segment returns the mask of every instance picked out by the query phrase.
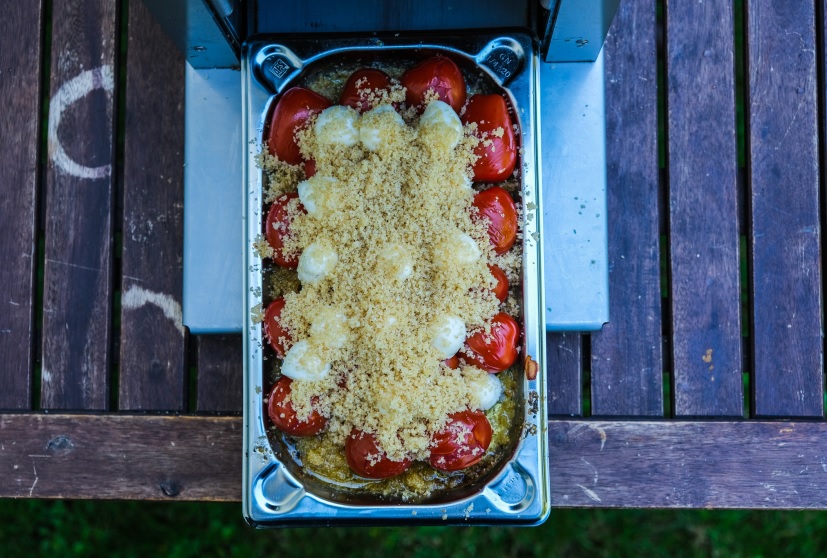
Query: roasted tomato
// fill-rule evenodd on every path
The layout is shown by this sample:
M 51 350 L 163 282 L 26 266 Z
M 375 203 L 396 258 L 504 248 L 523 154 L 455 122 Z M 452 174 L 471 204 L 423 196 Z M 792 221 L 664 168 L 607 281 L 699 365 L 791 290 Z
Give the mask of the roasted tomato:
M 389 90 L 391 83 L 390 77 L 384 72 L 380 70 L 371 68 L 363 68 L 353 73 L 346 82 L 340 98 L 340 104 L 352 107 L 360 113 L 366 112 L 372 108 L 369 98 L 374 91 L 379 90 Z
M 508 178 L 513 172 L 516 162 L 516 148 L 512 123 L 505 100 L 502 96 L 494 94 L 490 95 L 477 95 L 471 97 L 461 118 L 463 124 L 476 123 L 477 127 L 475 135 L 483 140 L 475 149 L 474 153 L 479 157 L 473 167 L 474 181 L 481 182 L 500 182 Z
M 408 458 L 401 461 L 392 461 L 378 445 L 375 436 L 372 434 L 353 429 L 351 433 L 347 438 L 345 445 L 345 453 L 347 462 L 352 471 L 361 477 L 375 479 L 389 478 L 401 474 L 410 467 L 411 462 Z
M 296 254 L 285 256 L 283 252 L 284 241 L 290 236 L 290 218 L 288 214 L 287 206 L 292 199 L 298 198 L 298 193 L 292 192 L 281 196 L 274 201 L 268 213 L 266 221 L 266 230 L 265 235 L 268 242 L 274 251 L 273 259 L 280 266 L 293 269 L 297 268 L 298 264 L 298 255 Z
M 520 332 L 518 324 L 512 317 L 504 313 L 498 313 L 492 318 L 490 335 L 486 335 L 483 329 L 467 338 L 464 348 L 459 351 L 467 362 L 489 372 L 495 373 L 503 371 L 513 365 L 517 358 L 517 344 Z
M 496 254 L 501 255 L 511 249 L 515 242 L 518 228 L 516 206 L 509 193 L 499 186 L 494 186 L 475 195 L 473 204 L 479 211 L 480 216 L 489 219 L 488 230 L 489 238 Z
M 266 309 L 263 324 L 263 333 L 269 344 L 276 353 L 279 358 L 284 358 L 286 351 L 281 339 L 289 339 L 289 334 L 282 326 L 280 320 L 281 312 L 285 304 L 285 298 L 279 297 L 270 303 Z
M 312 159 L 305 162 L 304 171 L 305 169 L 305 178 L 309 178 L 313 177 L 316 173 L 316 165 L 315 160 Z
M 466 100 L 466 85 L 460 70 L 454 62 L 448 58 L 440 56 L 436 56 L 427 59 L 406 71 L 401 77 L 400 82 L 406 89 L 406 103 L 411 106 L 423 107 L 426 95 L 429 90 L 433 89 L 440 100 L 449 104 L 458 114 Z
M 443 364 L 447 367 L 451 369 L 455 369 L 459 368 L 459 359 L 458 355 L 455 354 L 455 355 L 449 358 L 442 361 Z
M 430 446 L 431 450 L 429 462 L 433 468 L 444 471 L 454 471 L 466 468 L 477 463 L 484 455 L 490 444 L 492 436 L 492 427 L 483 412 L 466 410 L 450 415 L 448 423 L 432 437 Z
M 495 296 L 502 302 L 506 299 L 508 294 L 509 284 L 506 274 L 501 268 L 495 265 L 489 265 L 488 267 L 490 272 L 497 282 L 494 292 Z
M 299 87 L 293 87 L 285 92 L 276 104 L 269 126 L 268 143 L 269 152 L 280 160 L 289 164 L 295 165 L 302 162 L 302 157 L 294 135 L 307 121 L 312 116 L 332 105 L 328 100 L 315 92 Z
M 282 376 L 275 384 L 270 392 L 268 404 L 268 414 L 271 420 L 278 429 L 292 436 L 311 436 L 319 433 L 326 427 L 327 419 L 316 410 L 312 411 L 309 417 L 304 420 L 298 419 L 291 403 L 286 400 L 291 392 L 292 379 Z

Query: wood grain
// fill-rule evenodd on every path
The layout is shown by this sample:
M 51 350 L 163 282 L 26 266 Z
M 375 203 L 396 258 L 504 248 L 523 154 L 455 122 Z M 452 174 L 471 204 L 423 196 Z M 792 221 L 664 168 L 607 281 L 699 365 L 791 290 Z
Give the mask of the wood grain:
M 695 421 L 553 421 L 549 422 L 552 497 L 554 507 L 827 509 L 827 445 L 827 422 Z M 241 496 L 242 419 L 238 417 L 0 414 L 0 471 L 0 497 L 8 497 L 238 501 Z
M 197 387 L 196 410 L 202 412 L 241 413 L 243 394 L 243 356 L 242 337 L 238 335 L 226 335 L 218 336 L 202 335 L 197 337 Z
M 559 415 L 576 416 L 582 416 L 582 338 L 580 334 L 572 333 L 546 333 L 548 396 L 548 415 L 553 416 Z
M 827 422 L 765 422 L 751 421 L 729 422 L 682 422 L 678 421 L 640 422 L 552 422 L 549 427 L 550 452 L 553 457 L 551 482 L 554 505 L 563 507 L 690 508 L 827 509 Z
M 0 369 L 0 409 L 28 409 L 31 404 L 31 385 L 34 357 L 36 244 L 39 178 L 38 173 L 41 83 L 41 30 L 42 2 L 10 2 L 3 9 L 3 16 L 0 20 L 0 105 L 4 108 L 0 120 L 0 246 L 0 284 L 4 287 L 0 301 L 0 352 L 4 361 Z
M 752 318 L 755 414 L 759 416 L 823 417 L 823 393 L 822 283 L 820 234 L 819 165 L 815 9 L 812 1 L 790 2 L 774 0 L 750 3 L 747 10 L 749 98 L 748 108 L 751 226 L 751 256 Z
M 125 133 L 123 237 L 119 406 L 125 410 L 182 410 L 185 404 L 186 336 L 181 313 L 183 229 L 184 60 L 141 1 L 129 2 Z
M 53 7 L 50 123 L 46 205 L 43 338 L 41 407 L 49 409 L 105 410 L 108 406 L 113 285 L 113 227 L 115 160 L 114 70 L 118 28 L 116 3 L 104 0 L 58 2 Z
M 609 280 L 611 321 L 592 337 L 591 367 L 592 375 L 592 415 L 663 415 L 661 309 L 658 212 L 657 96 L 655 2 L 640 0 L 627 0 L 621 3 L 604 47 L 606 80 Z
M 739 266 L 739 249 L 734 59 L 733 12 L 732 3 L 706 3 L 667 1 L 667 47 L 669 215 L 673 361 L 675 416 L 743 416 Z
M 241 418 L 167 416 L 131 416 L 123 414 L 95 415 L 65 415 L 13 414 L 0 417 L 0 497 L 73 498 L 162 500 L 236 500 L 241 496 Z

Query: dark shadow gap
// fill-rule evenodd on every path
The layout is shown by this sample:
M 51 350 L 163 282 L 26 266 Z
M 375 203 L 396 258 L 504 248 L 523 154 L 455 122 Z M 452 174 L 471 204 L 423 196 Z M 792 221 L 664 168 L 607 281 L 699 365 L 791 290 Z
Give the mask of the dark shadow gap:
M 657 45 L 657 123 L 658 135 L 657 139 L 659 159 L 658 188 L 659 240 L 659 258 L 661 305 L 662 357 L 663 376 L 662 387 L 662 406 L 663 416 L 668 418 L 672 417 L 674 406 L 674 368 L 671 338 L 672 332 L 671 284 L 670 253 L 669 173 L 668 131 L 667 44 L 668 29 L 666 23 L 666 0 L 657 0 L 656 11 Z
M 820 211 L 819 222 L 822 233 L 827 229 L 827 209 L 825 209 L 825 156 L 827 156 L 827 149 L 825 149 L 825 131 L 827 127 L 825 109 L 825 57 L 824 53 L 825 43 L 825 19 L 824 6 L 822 2 L 815 3 L 816 26 L 815 32 L 816 38 L 816 61 L 817 83 L 817 114 L 819 170 L 819 207 Z M 822 365 L 822 378 L 823 404 L 822 415 L 827 409 L 827 377 Z M 821 278 L 821 303 L 823 307 L 825 289 L 827 281 L 822 267 Z M 822 344 L 822 355 L 827 351 L 827 347 Z M 822 315 L 822 329 L 824 328 Z
M 591 395 L 591 334 L 581 334 L 581 380 L 582 402 L 581 411 L 583 419 L 591 417 L 592 402 Z

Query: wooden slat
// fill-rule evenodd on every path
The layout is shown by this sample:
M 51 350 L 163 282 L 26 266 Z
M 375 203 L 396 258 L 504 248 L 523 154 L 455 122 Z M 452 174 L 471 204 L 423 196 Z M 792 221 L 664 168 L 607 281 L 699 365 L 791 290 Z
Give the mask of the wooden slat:
M 548 415 L 553 416 L 557 415 L 582 416 L 582 386 L 581 382 L 582 358 L 582 340 L 580 334 L 570 333 L 547 333 L 546 338 L 548 391 Z
M 743 404 L 739 272 L 739 250 L 734 60 L 733 8 L 730 2 L 667 2 L 668 163 L 670 210 L 670 249 L 675 416 L 743 416 Z
M 124 410 L 180 410 L 184 408 L 186 336 L 181 313 L 183 213 L 183 141 L 184 60 L 141 1 L 129 2 L 125 137 L 121 339 L 119 405 Z
M 238 413 L 242 412 L 243 386 L 242 367 L 243 363 L 242 346 L 242 337 L 238 335 L 214 336 L 201 335 L 197 337 L 197 387 L 196 410 L 200 412 L 223 412 Z
M 554 507 L 704 508 L 827 509 L 827 422 L 549 421 L 552 499 Z M 157 499 L 238 501 L 241 496 L 242 419 L 238 417 L 53 415 L 9 414 L 0 416 L 0 488 L 0 497 Z
M 29 409 L 31 402 L 31 383 L 34 351 L 33 346 L 35 291 L 36 247 L 41 80 L 41 28 L 42 4 L 34 2 L 12 2 L 4 6 L 0 26 L 0 105 L 4 114 L 0 118 L 0 246 L 0 284 L 4 287 L 0 302 L 0 352 L 4 361 L 0 369 L 0 409 Z
M 61 415 L 13 414 L 0 417 L 0 497 L 73 498 L 115 499 L 238 500 L 241 494 L 242 423 L 240 418 L 107 415 Z
M 592 335 L 592 411 L 594 415 L 661 415 L 663 411 L 660 280 L 659 275 L 658 220 L 657 93 L 655 3 L 643 0 L 626 0 L 621 3 L 604 47 L 606 82 L 608 205 L 610 292 L 610 322 L 599 332 Z
M 551 482 L 554 505 L 566 507 L 685 508 L 801 508 L 826 509 L 827 503 L 827 422 L 683 422 L 673 421 L 641 422 L 551 422 L 549 436 L 553 461 Z
M 112 304 L 113 227 L 112 223 L 115 179 L 114 94 L 115 49 L 117 42 L 116 3 L 105 0 L 92 1 L 74 0 L 56 3 L 53 8 L 49 132 L 49 162 L 47 175 L 42 376 L 41 407 L 51 409 L 85 409 L 102 410 L 108 408 Z
M 823 416 L 823 352 L 821 298 L 822 273 L 820 268 L 819 169 L 815 10 L 812 0 L 795 2 L 773 0 L 748 4 L 748 56 L 749 96 L 748 111 L 751 219 L 751 279 L 753 303 L 752 319 L 755 414 L 761 416 Z

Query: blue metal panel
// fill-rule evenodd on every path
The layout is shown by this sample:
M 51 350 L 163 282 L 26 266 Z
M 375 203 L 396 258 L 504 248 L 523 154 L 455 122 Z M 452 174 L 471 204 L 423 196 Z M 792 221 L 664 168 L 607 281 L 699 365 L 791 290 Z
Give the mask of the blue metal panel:
M 603 54 L 593 63 L 570 63 L 540 64 L 540 96 L 542 155 L 545 268 L 544 273 L 547 329 L 557 331 L 583 331 L 600 329 L 609 318 L 606 200 L 606 159 Z
M 242 325 L 242 164 L 244 154 L 241 136 L 242 115 L 240 71 L 228 69 L 196 70 L 187 64 L 186 74 L 185 121 L 185 168 L 183 321 L 193 334 L 210 333 L 240 332 Z

